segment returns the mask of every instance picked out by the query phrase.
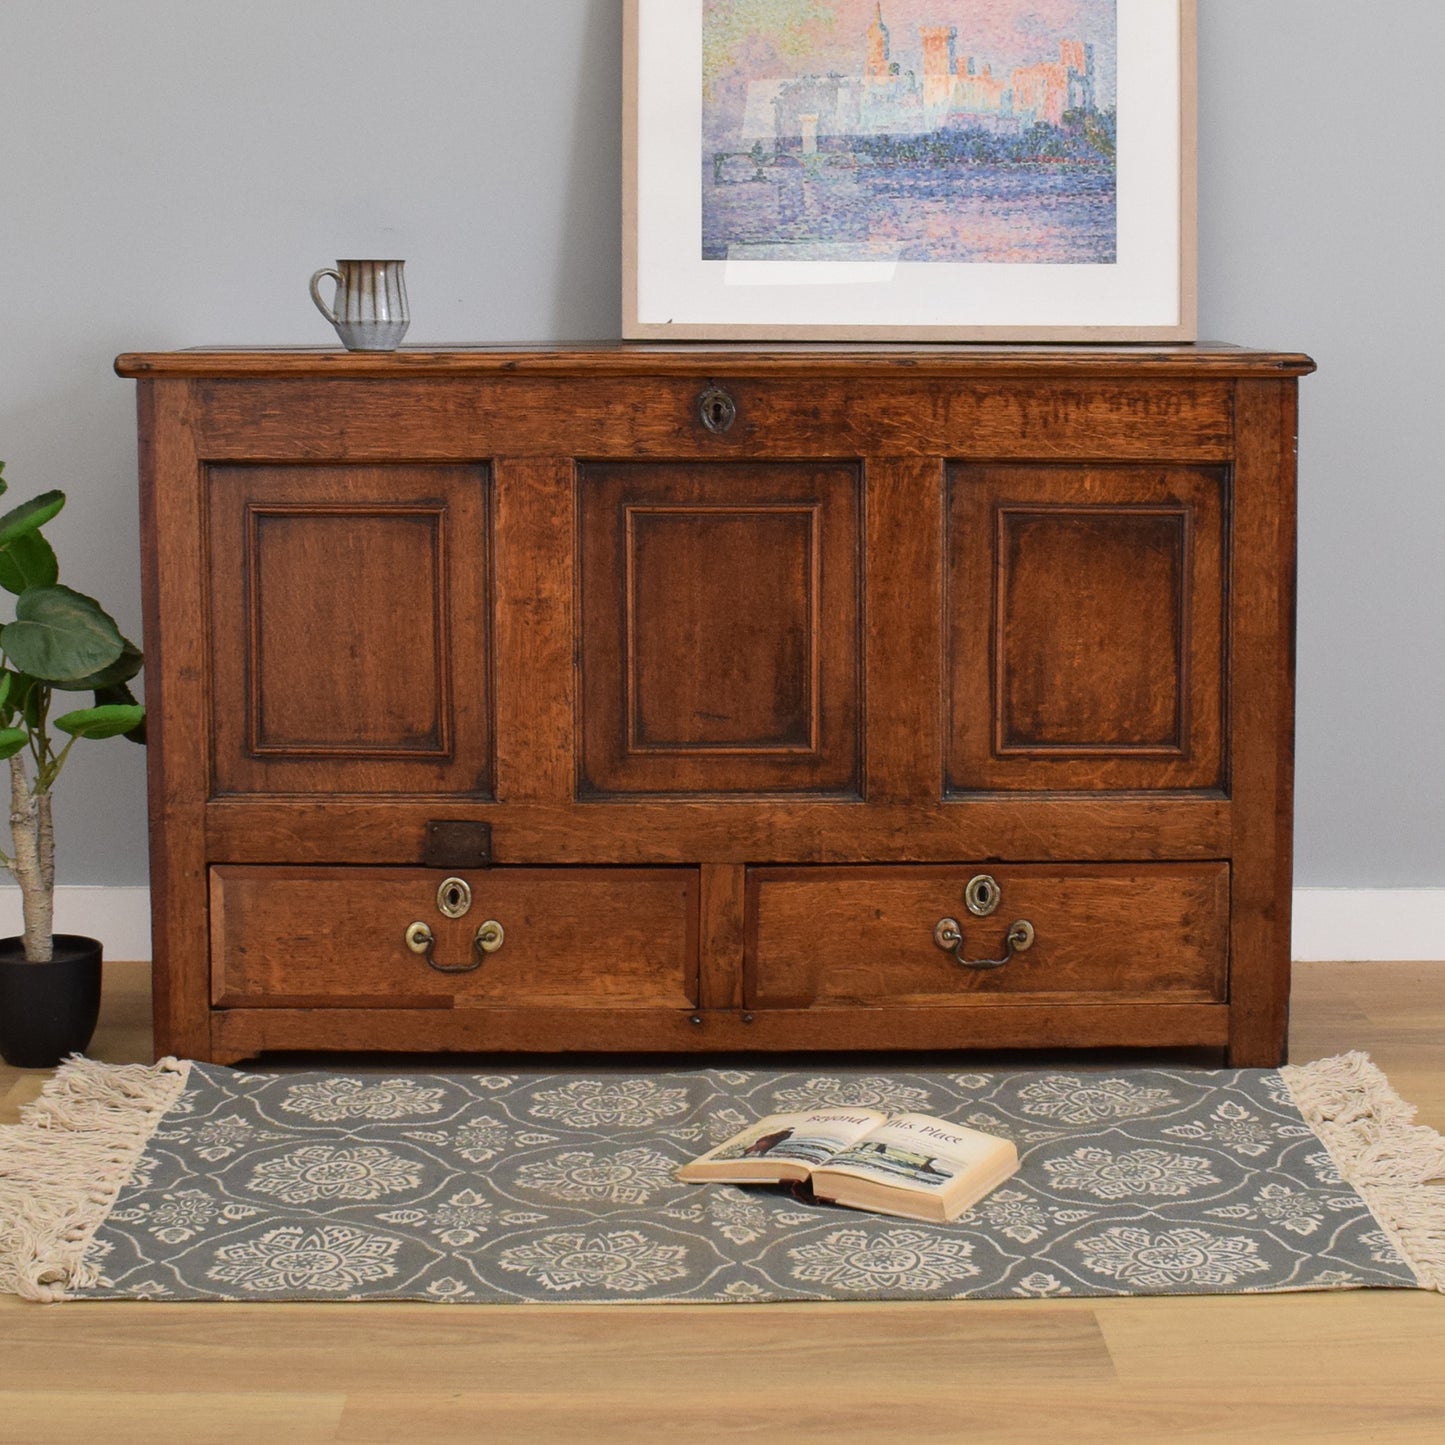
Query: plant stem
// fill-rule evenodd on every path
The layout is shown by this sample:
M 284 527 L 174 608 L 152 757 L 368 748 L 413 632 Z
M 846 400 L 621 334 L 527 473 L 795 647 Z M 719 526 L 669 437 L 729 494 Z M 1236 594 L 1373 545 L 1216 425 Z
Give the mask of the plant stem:
M 11 826 L 15 852 L 11 869 L 21 889 L 24 921 L 24 952 L 28 962 L 49 962 L 53 955 L 53 835 L 49 792 L 32 793 L 21 756 L 17 754 L 10 758 L 11 780 Z

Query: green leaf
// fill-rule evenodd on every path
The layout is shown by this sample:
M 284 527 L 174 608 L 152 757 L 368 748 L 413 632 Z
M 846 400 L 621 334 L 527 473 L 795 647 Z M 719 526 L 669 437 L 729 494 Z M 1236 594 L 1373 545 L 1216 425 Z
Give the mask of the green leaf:
M 8 759 L 22 749 L 26 744 L 29 736 L 26 730 L 17 728 L 0 729 L 0 760 Z
M 137 706 L 137 699 L 129 687 L 124 682 L 116 685 L 96 688 L 94 697 L 96 707 L 120 704 Z M 123 734 L 126 739 L 143 746 L 147 743 L 147 722 L 143 716 L 138 725 Z
M 34 678 L 21 672 L 6 670 L 6 691 L 4 709 L 4 721 L 7 725 L 12 721 L 11 713 L 19 713 L 19 720 L 31 728 L 38 727 L 41 704 L 48 690 Z
M 126 644 L 113 621 L 95 601 L 64 586 L 28 589 L 16 601 L 16 620 L 0 628 L 0 648 L 19 669 L 46 683 L 86 677 L 112 665 L 122 654 Z
M 0 587 L 17 595 L 32 586 L 45 587 L 53 586 L 57 581 L 59 570 L 57 559 L 49 542 L 37 531 L 16 538 L 0 551 Z
M 51 490 L 18 506 L 0 518 L 0 546 L 7 545 L 19 537 L 32 533 L 49 521 L 64 507 L 66 500 L 65 494 L 58 490 Z
M 89 691 L 118 686 L 130 680 L 141 670 L 144 660 L 141 650 L 127 640 L 123 639 L 123 650 L 119 658 L 107 667 L 83 677 L 55 681 L 55 687 L 65 691 Z
M 3 494 L 8 488 L 8 484 L 3 480 L 4 462 L 0 460 L 0 494 Z
M 59 730 L 80 738 L 101 739 L 126 734 L 138 726 L 144 718 L 145 710 L 141 705 L 116 704 L 72 711 L 54 719 L 54 726 Z

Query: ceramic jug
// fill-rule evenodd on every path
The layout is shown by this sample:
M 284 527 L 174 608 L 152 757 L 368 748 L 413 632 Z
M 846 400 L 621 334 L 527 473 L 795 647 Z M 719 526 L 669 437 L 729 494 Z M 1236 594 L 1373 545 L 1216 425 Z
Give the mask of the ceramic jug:
M 310 278 L 310 293 L 318 309 L 332 323 L 345 347 L 350 350 L 389 351 L 398 348 L 410 322 L 401 260 L 347 259 L 337 261 L 335 268 L 321 268 Z M 333 307 L 325 304 L 319 286 L 325 277 L 334 278 L 336 285 Z

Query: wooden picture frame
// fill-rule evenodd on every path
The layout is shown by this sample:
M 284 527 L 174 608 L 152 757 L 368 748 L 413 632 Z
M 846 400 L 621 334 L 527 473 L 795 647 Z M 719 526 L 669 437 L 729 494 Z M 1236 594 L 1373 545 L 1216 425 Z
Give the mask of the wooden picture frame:
M 656 339 L 1136 342 L 1196 340 L 1196 0 L 1021 0 L 978 7 L 967 0 L 800 0 L 792 23 L 747 28 L 748 0 L 625 0 L 623 337 Z M 1073 17 L 1023 41 L 1017 15 Z M 786 2 L 756 12 L 785 16 Z

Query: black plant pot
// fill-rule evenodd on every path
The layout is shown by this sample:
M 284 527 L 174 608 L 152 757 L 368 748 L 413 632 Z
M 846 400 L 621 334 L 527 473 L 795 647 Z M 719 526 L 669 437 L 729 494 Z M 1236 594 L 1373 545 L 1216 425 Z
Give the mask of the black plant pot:
M 26 962 L 21 938 L 0 938 L 0 1057 L 13 1068 L 53 1068 L 71 1053 L 84 1051 L 90 1043 L 98 1018 L 101 992 L 102 942 L 83 936 L 55 934 L 53 960 L 47 964 Z

